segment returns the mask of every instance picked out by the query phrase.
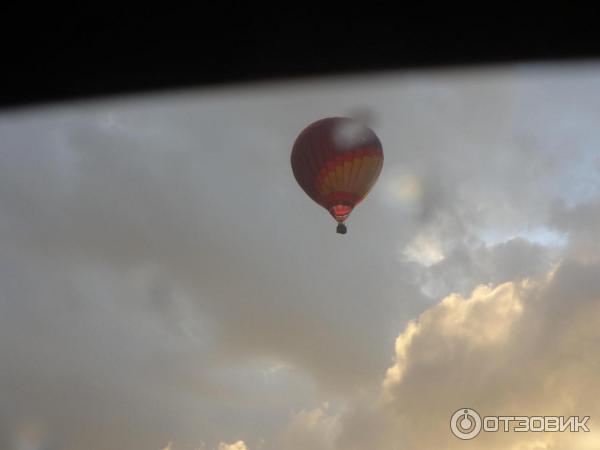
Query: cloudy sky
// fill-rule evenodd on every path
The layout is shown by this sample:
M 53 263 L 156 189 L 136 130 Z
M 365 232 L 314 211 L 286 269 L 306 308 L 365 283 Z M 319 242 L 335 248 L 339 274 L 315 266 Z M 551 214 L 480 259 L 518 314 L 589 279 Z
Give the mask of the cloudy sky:
M 577 450 L 600 449 L 600 206 L 600 64 L 515 65 L 473 69 L 404 72 L 194 90 L 0 111 L 0 448 L 12 450 L 138 449 L 165 450 L 395 450 L 400 449 Z M 293 140 L 307 124 L 327 116 L 355 116 L 367 122 L 382 141 L 386 162 L 377 185 L 348 221 L 348 235 L 337 235 L 333 219 L 302 192 L 292 174 L 289 162 Z M 589 433 L 484 433 L 469 442 L 451 436 L 450 415 L 461 407 L 472 407 L 484 415 L 534 416 L 538 415 L 591 416 Z

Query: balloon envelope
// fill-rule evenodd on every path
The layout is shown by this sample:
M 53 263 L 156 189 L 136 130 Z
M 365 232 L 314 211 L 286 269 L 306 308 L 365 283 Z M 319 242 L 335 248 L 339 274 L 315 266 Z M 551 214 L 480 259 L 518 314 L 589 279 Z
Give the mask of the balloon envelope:
M 311 124 L 300 133 L 293 146 L 291 157 L 291 164 L 295 178 L 307 195 L 324 208 L 341 224 L 342 228 L 338 228 L 338 232 L 345 232 L 343 225 L 355 206 L 363 200 L 377 180 L 383 165 L 383 153 L 380 141 L 372 130 L 360 122 L 352 118 L 324 118 Z

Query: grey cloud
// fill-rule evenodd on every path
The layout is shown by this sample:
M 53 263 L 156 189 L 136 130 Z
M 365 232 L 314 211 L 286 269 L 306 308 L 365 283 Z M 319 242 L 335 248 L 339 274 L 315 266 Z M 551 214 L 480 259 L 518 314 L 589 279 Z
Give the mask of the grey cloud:
M 438 297 L 442 297 L 449 292 L 457 292 L 467 296 L 478 284 L 497 284 L 507 281 L 539 276 L 549 271 L 559 262 L 561 255 L 560 249 L 545 247 L 541 245 L 529 242 L 522 238 L 515 238 L 506 242 L 490 246 L 482 244 L 469 246 L 463 243 L 454 247 L 443 260 L 433 265 L 426 270 L 420 269 L 420 283 L 427 292 Z
M 337 448 L 364 448 L 387 449 L 418 446 L 454 449 L 464 448 L 466 442 L 456 439 L 450 432 L 448 424 L 453 412 L 462 407 L 474 407 L 481 415 L 536 416 L 594 416 L 598 414 L 597 395 L 600 366 L 596 350 L 600 337 L 597 326 L 600 315 L 600 283 L 597 276 L 599 264 L 585 265 L 567 258 L 550 276 L 518 283 L 509 282 L 492 288 L 480 286 L 466 299 L 454 294 L 427 311 L 401 333 L 396 344 L 396 364 L 390 368 L 384 382 L 381 402 L 357 406 L 351 413 L 341 418 L 342 426 Z M 598 442 L 597 431 L 589 434 L 578 433 L 484 433 L 466 444 L 476 448 L 482 445 L 492 449 L 519 448 L 595 448 Z M 357 430 L 365 431 L 361 438 Z
M 541 81 L 526 70 L 506 69 L 488 72 L 415 73 L 243 87 L 79 104 L 13 114 L 5 112 L 0 118 L 0 354 L 0 388 L 8 400 L 0 406 L 2 445 L 8 449 L 21 427 L 40 422 L 49 445 L 59 448 L 161 448 L 171 441 L 175 450 L 205 443 L 207 448 L 241 440 L 252 450 L 264 439 L 264 450 L 273 449 L 291 411 L 312 411 L 326 399 L 349 403 L 376 389 L 388 366 L 394 338 L 407 323 L 451 291 L 467 291 L 476 284 L 540 275 L 558 259 L 554 250 L 516 238 L 497 245 L 483 243 L 487 230 L 514 237 L 523 229 L 549 224 L 556 199 L 570 200 L 594 189 L 596 181 L 586 170 L 596 126 L 585 134 L 578 125 L 560 130 L 561 147 L 548 144 L 545 135 L 566 117 L 597 117 L 593 108 L 579 109 L 570 95 L 593 103 L 594 90 L 561 93 L 562 105 L 553 103 L 560 80 Z M 307 199 L 290 174 L 289 151 L 298 131 L 317 118 L 361 111 L 372 111 L 374 129 L 383 142 L 386 164 L 378 185 L 349 221 L 349 234 L 340 239 L 329 215 Z M 445 259 L 429 268 L 403 260 L 399 254 L 423 231 L 440 242 Z M 388 193 L 397 171 L 418 180 L 420 192 L 410 209 Z M 556 226 L 575 231 L 580 211 L 573 210 L 572 218 Z M 424 286 L 434 281 L 436 296 L 423 293 Z M 593 87 L 593 69 L 579 78 Z M 571 157 L 571 147 L 578 147 L 577 157 Z

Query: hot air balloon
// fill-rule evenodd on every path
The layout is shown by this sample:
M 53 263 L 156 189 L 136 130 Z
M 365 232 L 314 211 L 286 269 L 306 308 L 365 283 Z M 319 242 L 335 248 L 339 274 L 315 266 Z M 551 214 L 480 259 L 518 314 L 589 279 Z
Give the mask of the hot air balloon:
M 337 233 L 346 234 L 345 222 L 355 206 L 363 200 L 372 188 L 380 174 L 383 164 L 383 153 L 380 141 L 372 130 L 360 122 L 349 118 L 336 117 L 320 119 L 307 127 L 299 134 L 294 144 L 291 155 L 291 165 L 296 180 L 309 197 L 328 211 L 338 223 Z

